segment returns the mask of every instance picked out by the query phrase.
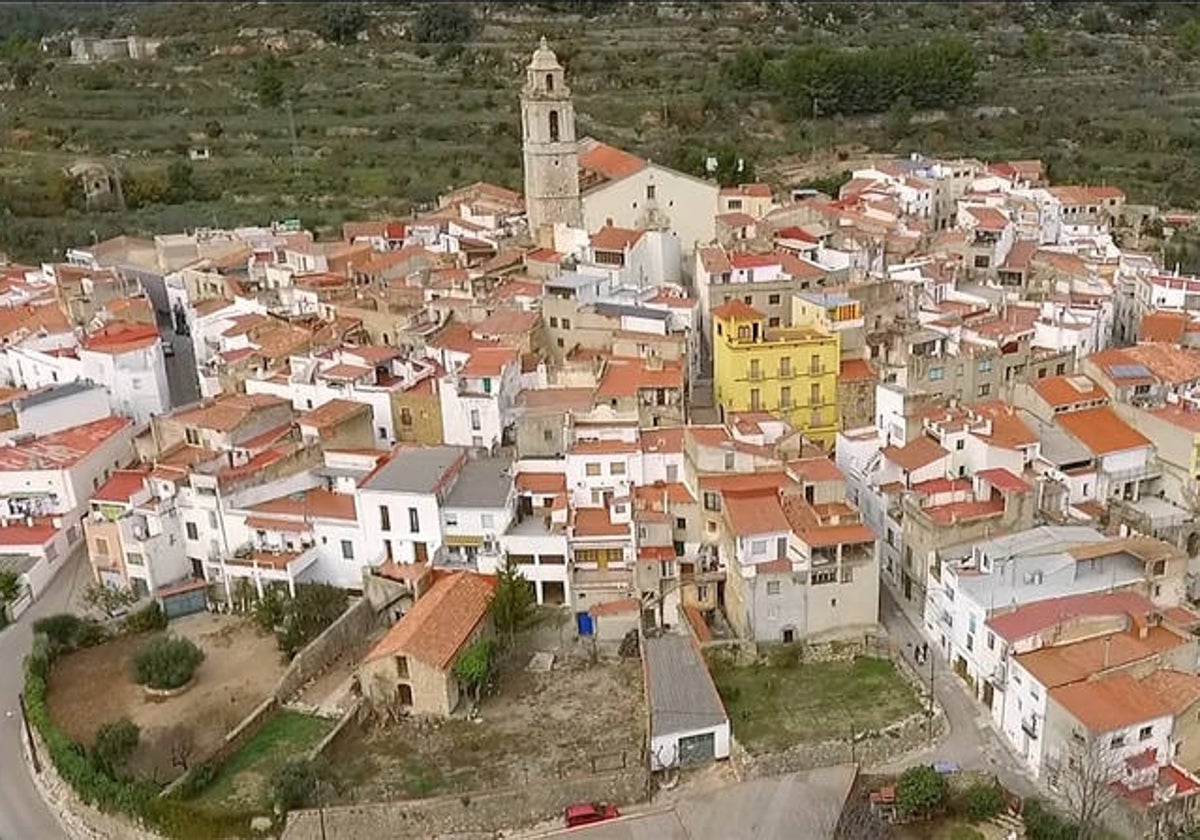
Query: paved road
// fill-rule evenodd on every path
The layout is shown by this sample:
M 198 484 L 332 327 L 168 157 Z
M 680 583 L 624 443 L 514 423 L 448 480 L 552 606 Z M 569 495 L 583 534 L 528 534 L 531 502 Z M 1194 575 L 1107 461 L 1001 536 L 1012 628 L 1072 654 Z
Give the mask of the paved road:
M 0 720 L 0 838 L 7 840 L 56 840 L 66 837 L 56 819 L 48 810 L 34 787 L 21 752 L 20 718 L 18 696 L 21 686 L 22 660 L 30 648 L 32 637 L 31 624 L 37 618 L 63 611 L 69 606 L 77 606 L 75 601 L 88 582 L 88 574 L 84 551 L 79 550 L 69 558 L 38 601 L 31 606 L 17 623 L 0 632 L 0 671 L 4 676 L 0 683 L 0 702 L 4 715 Z
M 933 670 L 934 695 L 946 714 L 948 731 L 939 742 L 929 749 L 900 763 L 873 769 L 885 772 L 898 771 L 918 761 L 952 761 L 962 768 L 994 773 L 1006 787 L 1022 796 L 1029 796 L 1038 793 L 1032 781 L 1023 774 L 1015 756 L 1009 751 L 991 725 L 989 714 L 968 691 L 965 685 L 931 649 L 931 659 L 935 660 Z M 892 639 L 898 644 L 909 663 L 928 679 L 930 668 L 928 663 L 917 667 L 913 659 L 914 645 L 927 641 L 895 600 L 892 591 L 885 585 L 881 585 L 880 618 Z

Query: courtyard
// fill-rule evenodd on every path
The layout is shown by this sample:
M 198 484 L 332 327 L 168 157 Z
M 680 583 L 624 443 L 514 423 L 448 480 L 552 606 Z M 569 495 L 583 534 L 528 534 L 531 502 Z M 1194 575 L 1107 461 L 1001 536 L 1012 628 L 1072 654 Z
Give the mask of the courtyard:
M 594 662 L 582 655 L 556 659 L 552 671 L 533 671 L 527 667 L 532 651 L 522 651 L 514 655 L 497 680 L 497 691 L 482 700 L 477 720 L 460 715 L 444 720 L 407 718 L 393 723 L 348 727 L 325 752 L 325 765 L 330 768 L 337 801 L 343 804 L 411 798 L 533 784 L 547 780 L 637 766 L 643 762 L 643 698 L 639 662 L 602 658 Z
M 169 633 L 189 638 L 205 652 L 205 659 L 196 671 L 193 684 L 183 694 L 163 700 L 151 700 L 132 678 L 131 661 L 150 636 L 121 636 L 103 644 L 66 654 L 56 661 L 48 685 L 48 707 L 53 722 L 64 734 L 85 745 L 91 745 L 100 726 L 127 717 L 140 728 L 140 740 L 128 767 L 136 776 L 165 784 L 183 773 L 180 756 L 185 753 L 187 762 L 197 762 L 222 742 L 225 735 L 271 692 L 285 667 L 273 636 L 261 633 L 248 619 L 204 613 L 176 620 L 170 624 Z
M 869 657 L 833 661 L 804 663 L 782 655 L 784 648 L 751 665 L 737 665 L 719 656 L 710 658 L 710 670 L 728 714 L 736 740 L 753 754 L 780 751 L 797 744 L 848 738 L 849 734 L 881 729 L 921 709 L 919 697 L 889 660 Z

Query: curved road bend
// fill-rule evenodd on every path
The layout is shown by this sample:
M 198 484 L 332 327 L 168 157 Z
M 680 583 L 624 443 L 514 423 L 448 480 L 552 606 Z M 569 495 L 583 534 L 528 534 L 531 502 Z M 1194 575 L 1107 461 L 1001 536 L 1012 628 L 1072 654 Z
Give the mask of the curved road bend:
M 88 580 L 86 555 L 82 548 L 70 556 L 41 597 L 21 617 L 19 621 L 0 632 L 0 706 L 4 710 L 0 722 L 0 838 L 7 840 L 60 840 L 66 836 L 58 821 L 45 805 L 34 785 L 22 754 L 21 725 L 18 697 L 22 684 L 22 661 L 30 648 L 32 639 L 31 624 L 38 618 L 66 610 L 78 597 Z

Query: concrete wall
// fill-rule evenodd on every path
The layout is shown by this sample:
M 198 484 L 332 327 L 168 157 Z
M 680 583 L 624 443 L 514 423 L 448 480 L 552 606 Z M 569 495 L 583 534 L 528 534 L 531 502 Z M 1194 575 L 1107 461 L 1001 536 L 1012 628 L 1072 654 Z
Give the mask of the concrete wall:
M 560 818 L 565 806 L 582 801 L 604 801 L 624 805 L 646 799 L 649 780 L 647 770 L 635 758 L 626 769 L 565 779 L 541 779 L 520 787 L 494 790 L 468 795 L 452 795 L 427 799 L 327 808 L 322 811 L 326 837 L 421 837 L 473 832 L 485 834 Z M 286 840 L 319 840 L 322 836 L 322 818 L 315 809 L 290 812 L 282 837 Z
M 278 682 L 273 695 L 278 702 L 285 703 L 310 679 L 314 678 L 342 655 L 357 648 L 376 626 L 377 616 L 368 599 L 360 599 L 353 604 L 331 625 L 296 655 Z

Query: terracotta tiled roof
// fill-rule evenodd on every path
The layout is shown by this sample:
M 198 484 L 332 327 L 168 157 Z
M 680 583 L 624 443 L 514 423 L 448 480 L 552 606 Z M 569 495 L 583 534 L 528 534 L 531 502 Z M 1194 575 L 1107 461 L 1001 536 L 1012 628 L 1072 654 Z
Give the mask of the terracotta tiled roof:
M 112 475 L 90 498 L 94 501 L 129 503 L 132 496 L 144 489 L 145 485 L 145 478 L 149 475 L 149 471 L 141 470 L 116 470 Z
M 594 143 L 579 155 L 579 164 L 581 168 L 597 173 L 610 180 L 620 179 L 640 171 L 647 165 L 646 161 L 630 153 L 599 142 Z
M 664 452 L 681 453 L 684 447 L 685 427 L 662 427 L 644 429 L 640 431 L 641 447 L 644 452 Z
M 882 453 L 885 458 L 894 463 L 906 472 L 911 472 L 929 465 L 942 458 L 949 456 L 949 452 L 927 436 L 922 435 L 902 447 L 888 446 L 883 448 Z
M 616 615 L 630 613 L 636 613 L 640 611 L 641 607 L 641 602 L 638 598 L 632 597 L 606 602 L 590 607 L 589 612 L 592 616 Z
M 1125 194 L 1120 188 L 1109 186 L 1062 185 L 1048 188 L 1048 191 L 1065 206 L 1082 206 L 1099 204 L 1113 199 L 1124 202 Z
M 996 446 L 1008 449 L 1017 449 L 1038 443 L 1039 438 L 1024 422 L 1010 404 L 997 400 L 974 404 L 970 408 L 974 413 L 991 420 L 991 435 L 985 435 L 979 432 L 973 433 L 978 437 Z
M 774 266 L 781 266 L 781 251 L 770 255 L 745 252 L 737 252 L 727 256 L 732 268 L 741 270 Z
M 575 536 L 592 537 L 628 537 L 630 532 L 629 525 L 624 523 L 614 523 L 610 520 L 608 508 L 579 508 L 574 511 L 573 522 L 573 531 Z
M 1072 716 L 1094 733 L 1105 733 L 1170 714 L 1171 706 L 1155 693 L 1148 690 L 1128 673 L 1120 672 L 1099 679 L 1058 686 L 1049 691 L 1050 696 Z
M 195 427 L 227 432 L 234 429 L 257 411 L 284 405 L 291 405 L 287 401 L 276 396 L 264 394 L 231 394 L 218 397 L 211 403 L 177 413 L 174 417 L 178 422 Z
M 152 325 L 117 322 L 106 326 L 88 336 L 84 341 L 85 349 L 97 352 L 120 354 L 152 346 L 160 340 L 157 328 Z
M 773 194 L 770 185 L 765 183 L 750 183 L 734 186 L 721 187 L 720 191 L 720 195 L 725 196 L 744 196 L 771 199 Z
M 1107 394 L 1089 377 L 1081 375 L 1073 376 L 1051 376 L 1034 380 L 1033 387 L 1042 399 L 1052 407 L 1058 407 L 1098 400 L 1107 401 Z
M 132 421 L 123 417 L 112 416 L 47 434 L 28 442 L 6 447 L 0 447 L 0 471 L 20 471 L 62 469 L 70 467 L 89 455 L 117 434 L 131 426 Z
M 541 494 L 554 494 L 566 491 L 566 474 L 549 472 L 545 473 L 531 472 L 521 472 L 516 475 L 515 484 L 518 492 Z
M 302 414 L 297 419 L 298 424 L 324 429 L 334 426 L 356 415 L 370 411 L 370 405 L 342 399 L 333 399 L 316 408 Z
M 1144 639 L 1128 632 L 1120 632 L 1063 645 L 1048 647 L 1017 655 L 1016 660 L 1048 689 L 1084 680 L 1108 668 L 1117 668 L 1173 649 L 1187 643 L 1185 639 L 1161 627 L 1150 627 Z
M 809 547 L 820 548 L 843 544 L 850 544 L 873 543 L 877 538 L 874 532 L 864 524 L 857 524 L 820 526 L 806 529 L 797 534 Z
M 1161 669 L 1153 672 L 1140 680 L 1143 689 L 1157 695 L 1169 705 L 1173 713 L 1180 714 L 1200 700 L 1200 675 L 1169 669 Z
M 498 308 L 481 321 L 471 326 L 473 335 L 486 339 L 492 336 L 518 336 L 523 337 L 534 329 L 540 318 L 540 314 L 510 307 Z
M 648 366 L 645 359 L 622 358 L 614 357 L 607 362 L 596 393 L 598 397 L 605 399 L 636 396 L 640 389 L 679 389 L 683 387 L 684 374 L 681 364 L 677 362 L 663 362 L 656 368 Z
M 1003 231 L 1009 224 L 1008 218 L 997 209 L 990 207 L 965 207 L 966 212 L 976 220 L 976 229 L 995 232 Z
M 712 310 L 712 314 L 715 318 L 738 320 L 761 320 L 765 317 L 761 312 L 740 299 L 734 299 Z
M 35 333 L 43 329 L 52 334 L 64 333 L 71 331 L 71 326 L 66 316 L 55 302 L 46 304 L 11 307 L 0 307 L 0 336 L 9 337 L 21 331 Z
M 639 451 L 639 444 L 635 442 L 619 440 L 581 440 L 574 443 L 568 453 L 572 455 L 608 455 L 633 453 Z
M 1156 311 L 1143 316 L 1140 323 L 1138 340 L 1142 342 L 1163 342 L 1175 344 L 1181 340 L 1185 332 L 1188 322 L 1188 316 L 1182 312 Z
M 1094 593 L 1070 595 L 1033 602 L 1010 611 L 993 615 L 986 623 L 995 634 L 1008 641 L 1017 641 L 1074 619 L 1091 616 L 1118 615 L 1149 616 L 1157 609 L 1147 598 L 1137 592 L 1119 591 L 1110 593 Z
M 515 348 L 501 347 L 481 347 L 472 351 L 469 359 L 459 372 L 461 376 L 473 378 L 478 377 L 492 377 L 501 375 L 505 368 L 517 361 L 519 354 Z
M 724 249 L 717 247 L 697 248 L 703 270 L 710 275 L 718 275 L 732 271 L 732 265 Z
M 476 629 L 486 617 L 495 587 L 495 578 L 464 571 L 450 574 L 437 580 L 429 590 L 417 600 L 412 608 L 377 644 L 365 658 L 366 662 L 399 654 L 410 656 L 438 670 L 448 671 Z
M 758 222 L 753 216 L 743 212 L 730 212 L 728 213 L 718 214 L 715 218 L 718 223 L 726 227 L 734 228 L 752 227 Z
M 597 250 L 610 251 L 623 251 L 637 243 L 643 237 L 644 231 L 622 228 L 607 224 L 591 236 L 592 247 Z
M 656 482 L 652 484 L 640 485 L 634 489 L 634 494 L 637 501 L 645 506 L 661 510 L 664 497 L 669 505 L 690 504 L 696 501 L 688 487 L 680 482 Z
M 773 491 L 793 483 L 783 471 L 764 471 L 752 473 L 734 473 L 701 475 L 698 482 L 703 490 L 732 493 Z
M 279 516 L 284 515 L 310 518 L 315 517 L 346 520 L 356 519 L 354 496 L 349 494 L 336 493 L 320 488 L 314 488 L 301 493 L 276 498 L 251 506 L 249 510 L 262 514 Z
M 1150 441 L 1139 432 L 1124 421 L 1110 407 L 1099 407 L 1057 415 L 1057 423 L 1096 455 L 1105 455 L 1117 452 L 1151 446 Z
M 750 536 L 771 533 L 787 532 L 791 530 L 790 525 L 781 505 L 777 492 L 723 492 L 724 510 L 732 531 L 739 536 Z
M 976 476 L 985 479 L 992 487 L 1002 492 L 1029 492 L 1032 488 L 1026 481 L 1005 468 L 992 468 L 977 472 Z
M 48 542 L 57 534 L 58 529 L 54 526 L 51 517 L 42 519 L 35 519 L 31 526 L 20 522 L 0 527 L 0 546 L 41 546 Z
M 841 359 L 838 382 L 855 382 L 872 381 L 876 380 L 876 374 L 869 361 L 862 359 Z
M 845 477 L 835 462 L 826 457 L 801 459 L 788 462 L 789 469 L 802 481 L 810 482 L 844 481 Z

